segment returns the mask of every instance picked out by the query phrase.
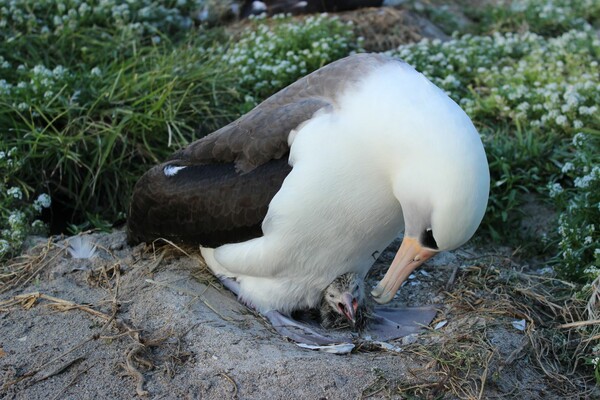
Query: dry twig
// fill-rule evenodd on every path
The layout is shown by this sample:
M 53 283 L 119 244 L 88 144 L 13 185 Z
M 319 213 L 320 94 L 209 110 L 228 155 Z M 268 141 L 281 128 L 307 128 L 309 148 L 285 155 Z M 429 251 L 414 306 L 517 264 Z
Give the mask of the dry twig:
M 127 352 L 125 368 L 127 374 L 133 377 L 136 381 L 136 391 L 137 395 L 141 397 L 150 394 L 144 388 L 145 380 L 143 376 L 139 371 L 134 364 L 133 358 L 140 352 L 145 349 L 145 346 L 140 343 L 136 344 Z
M 77 379 L 83 374 L 87 372 L 87 371 L 91 369 L 92 365 L 88 365 L 85 369 L 81 369 L 76 372 L 75 375 L 71 381 L 58 393 L 52 398 L 52 400 L 56 400 L 62 397 L 62 396 L 67 389 L 74 384 Z
M 36 277 L 40 271 L 46 267 L 60 255 L 60 251 L 56 251 L 51 255 L 51 250 L 57 249 L 53 242 L 53 238 L 49 238 L 45 244 L 36 246 L 29 253 L 38 253 L 34 255 L 25 255 L 15 258 L 12 263 L 7 264 L 0 276 L 0 294 L 4 293 L 9 290 L 18 286 L 22 287 Z
M 222 372 L 218 374 L 221 376 L 222 376 L 230 382 L 233 386 L 234 392 L 232 397 L 235 398 L 237 398 L 238 390 L 237 383 L 228 375 L 224 372 Z

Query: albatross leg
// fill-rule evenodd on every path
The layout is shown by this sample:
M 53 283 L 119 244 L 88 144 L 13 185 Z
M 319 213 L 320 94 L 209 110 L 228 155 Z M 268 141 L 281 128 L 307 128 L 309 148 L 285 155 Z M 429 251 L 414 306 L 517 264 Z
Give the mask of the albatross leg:
M 223 285 L 237 296 L 239 296 L 240 290 L 240 284 L 234 278 L 230 278 L 223 276 L 219 276 L 218 278 Z

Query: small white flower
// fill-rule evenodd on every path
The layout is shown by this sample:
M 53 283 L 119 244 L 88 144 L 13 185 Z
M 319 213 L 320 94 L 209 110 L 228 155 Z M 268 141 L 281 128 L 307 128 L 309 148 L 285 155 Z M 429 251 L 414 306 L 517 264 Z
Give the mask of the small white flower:
M 559 194 L 563 192 L 563 188 L 562 187 L 559 183 L 555 183 L 548 186 L 549 192 L 550 197 L 554 198 L 555 197 L 559 195 Z
M 585 176 L 575 178 L 574 182 L 574 186 L 578 188 L 587 188 L 595 177 L 591 174 L 587 174 L 589 175 L 583 175 Z
M 21 200 L 22 198 L 22 192 L 20 188 L 18 187 L 11 187 L 11 188 L 7 190 L 7 194 L 13 198 Z
M 580 115 L 592 115 L 597 111 L 597 107 L 595 106 L 588 107 L 584 106 L 580 106 L 578 110 Z
M 35 201 L 37 203 L 42 207 L 45 208 L 49 208 L 51 204 L 51 198 L 48 194 L 44 193 L 41 193 Z
M 42 231 L 45 226 L 44 222 L 38 219 L 35 219 L 31 224 L 32 229 L 35 231 Z
M 90 72 L 92 76 L 97 76 L 97 77 L 101 76 L 102 72 L 100 68 L 99 67 L 95 67 L 93 68 L 92 68 L 91 72 Z
M 1 257 L 7 254 L 10 250 L 10 245 L 8 241 L 3 239 L 0 239 L 0 257 Z
M 586 138 L 586 136 L 584 133 L 580 132 L 575 135 L 574 136 L 572 140 L 572 144 L 577 147 L 581 147 L 584 143 Z
M 562 173 L 568 173 L 568 172 L 573 170 L 574 168 L 574 167 L 573 163 L 569 162 L 566 162 L 561 169 Z
M 567 119 L 564 115 L 560 115 L 555 118 L 556 125 L 565 125 L 567 123 Z
M 23 212 L 19 211 L 14 211 L 9 215 L 8 222 L 10 226 L 14 229 L 18 227 L 23 224 L 23 222 L 25 219 L 25 215 Z
M 58 65 L 58 66 L 53 69 L 55 70 L 52 70 L 52 74 L 56 77 L 60 77 L 64 76 L 67 72 L 67 69 L 61 65 Z

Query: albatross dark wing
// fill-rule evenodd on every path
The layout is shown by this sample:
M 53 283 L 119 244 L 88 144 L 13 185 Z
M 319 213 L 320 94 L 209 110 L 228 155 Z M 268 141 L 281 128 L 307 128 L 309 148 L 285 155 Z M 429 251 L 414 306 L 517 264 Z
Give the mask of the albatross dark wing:
M 130 208 L 128 223 L 128 238 L 130 242 L 150 241 L 160 237 L 179 242 L 216 246 L 226 243 L 238 242 L 262 235 L 260 225 L 267 211 L 268 205 L 291 169 L 286 157 L 263 164 L 247 174 L 240 175 L 231 163 L 221 163 L 185 166 L 185 163 L 163 164 L 151 169 L 136 184 Z M 165 174 L 165 169 L 183 167 L 170 177 Z
M 262 235 L 260 226 L 266 214 L 270 201 L 280 188 L 291 168 L 287 162 L 289 151 L 288 139 L 290 132 L 309 119 L 317 112 L 330 112 L 335 109 L 338 96 L 371 69 L 391 60 L 384 56 L 362 54 L 337 61 L 312 73 L 277 93 L 237 120 L 177 152 L 166 162 L 154 167 L 141 177 L 134 188 L 128 218 L 128 240 L 133 243 L 161 238 L 213 247 L 223 244 L 243 241 Z

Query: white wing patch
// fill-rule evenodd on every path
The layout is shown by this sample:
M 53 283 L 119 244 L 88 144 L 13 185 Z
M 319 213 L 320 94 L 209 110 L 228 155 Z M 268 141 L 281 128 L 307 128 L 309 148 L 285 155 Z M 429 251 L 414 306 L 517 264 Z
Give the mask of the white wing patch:
M 165 175 L 165 176 L 170 177 L 175 175 L 181 170 L 187 167 L 185 166 L 168 165 L 164 167 L 163 171 Z

